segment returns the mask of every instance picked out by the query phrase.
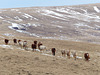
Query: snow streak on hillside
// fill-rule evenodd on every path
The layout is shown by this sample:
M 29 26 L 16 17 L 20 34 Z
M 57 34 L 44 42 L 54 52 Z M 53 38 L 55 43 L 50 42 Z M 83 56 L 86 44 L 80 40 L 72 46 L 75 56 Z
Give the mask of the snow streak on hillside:
M 95 7 L 94 5 L 94 9 L 98 14 L 100 11 L 96 6 Z

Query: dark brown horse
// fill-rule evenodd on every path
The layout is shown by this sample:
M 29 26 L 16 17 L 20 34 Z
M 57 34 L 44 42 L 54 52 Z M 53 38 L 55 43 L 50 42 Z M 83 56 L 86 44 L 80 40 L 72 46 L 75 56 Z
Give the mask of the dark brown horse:
M 5 39 L 5 44 L 8 45 L 9 40 L 7 39 Z
M 54 48 L 50 49 L 52 50 L 52 55 L 55 56 L 56 49 Z
M 90 58 L 89 53 L 85 53 L 84 56 L 84 57 L 87 62 Z

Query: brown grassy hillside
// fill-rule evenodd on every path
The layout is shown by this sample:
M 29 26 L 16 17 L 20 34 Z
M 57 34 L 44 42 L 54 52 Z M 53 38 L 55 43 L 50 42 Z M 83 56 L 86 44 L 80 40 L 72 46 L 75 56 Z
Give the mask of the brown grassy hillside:
M 57 49 L 56 54 L 56 56 L 52 56 L 51 53 L 51 51 L 38 52 L 33 52 L 29 50 L 30 51 L 22 50 L 18 45 L 14 45 L 12 41 L 12 39 L 15 37 L 5 37 L 5 38 L 9 38 L 10 42 L 6 47 L 3 46 L 4 44 L 3 40 L 5 39 L 3 38 L 0 38 L 0 75 L 99 75 L 100 73 L 100 52 L 100 45 L 86 43 L 78 42 L 66 41 L 60 40 L 56 40 L 42 39 L 31 37 L 16 37 L 18 39 L 27 40 L 28 42 L 28 47 L 30 47 L 30 46 L 33 42 L 35 40 L 43 42 L 44 45 L 48 47 L 47 48 L 48 50 L 53 47 L 55 47 Z M 83 59 L 85 58 L 74 60 L 73 58 L 69 59 L 66 57 L 61 57 L 61 53 L 59 52 L 63 49 L 67 50 L 70 49 L 72 50 L 70 51 L 76 51 L 78 56 L 81 57 L 83 57 L 83 55 L 86 51 L 87 52 L 90 54 L 91 60 L 88 62 Z

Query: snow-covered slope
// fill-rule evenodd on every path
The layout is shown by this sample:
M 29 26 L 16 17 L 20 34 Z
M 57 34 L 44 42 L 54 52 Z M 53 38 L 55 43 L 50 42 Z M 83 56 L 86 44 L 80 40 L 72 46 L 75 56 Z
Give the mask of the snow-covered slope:
M 0 22 L 1 26 L 0 31 L 4 31 L 6 30 L 10 31 L 9 35 L 12 32 L 16 33 L 16 31 L 21 34 L 23 34 L 23 33 L 28 36 L 33 36 L 42 38 L 51 39 L 69 40 L 76 41 L 86 41 L 94 43 L 99 43 L 100 31 L 100 4 L 94 4 L 90 5 L 86 5 L 72 6 L 68 6 L 50 7 L 38 7 L 22 8 L 4 9 L 0 9 Z M 6 35 L 6 32 L 5 33 Z

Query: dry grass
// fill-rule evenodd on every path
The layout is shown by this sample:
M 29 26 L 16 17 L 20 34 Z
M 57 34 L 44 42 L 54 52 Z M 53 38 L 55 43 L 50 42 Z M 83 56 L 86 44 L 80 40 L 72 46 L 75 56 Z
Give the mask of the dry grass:
M 57 49 L 56 56 L 48 56 L 44 55 L 40 52 L 35 52 L 29 51 L 18 49 L 19 46 L 18 45 L 14 46 L 12 40 L 14 37 L 10 37 L 10 43 L 9 45 L 13 47 L 13 49 L 9 48 L 4 48 L 0 47 L 0 75 L 91 75 L 99 75 L 100 73 L 100 53 L 99 55 L 100 49 L 100 45 L 85 43 L 79 42 L 65 41 L 57 40 L 43 39 L 31 37 L 16 37 L 18 39 L 26 40 L 28 41 L 28 45 L 30 48 L 30 46 L 34 40 L 42 41 L 45 46 L 47 46 L 47 49 L 54 47 Z M 83 53 L 88 52 L 90 53 L 91 60 L 88 62 L 83 59 L 77 59 L 76 62 L 73 58 L 69 59 L 66 57 L 60 57 L 61 55 L 59 51 L 63 49 L 71 49 L 71 51 L 76 50 L 78 54 L 78 56 L 83 57 Z M 0 38 L 0 44 L 4 44 L 3 39 Z M 44 53 L 46 53 L 48 54 L 45 50 Z M 51 51 L 49 54 L 51 55 Z
M 87 25 L 92 26 L 99 25 L 99 22 L 94 22 L 94 20 L 90 22 L 86 22 L 83 20 L 81 20 L 70 18 L 67 17 L 68 21 L 64 21 L 60 19 L 49 17 L 50 16 L 41 15 L 41 13 L 37 13 L 38 10 L 45 9 L 50 10 L 54 10 L 57 8 L 67 8 L 67 6 L 63 6 L 61 7 L 43 7 L 21 8 L 15 8 L 20 10 L 18 12 L 14 11 L 11 11 L 11 9 L 2 9 L 0 15 L 5 19 L 0 19 L 0 75 L 100 75 L 100 45 L 87 43 L 90 42 L 98 42 L 99 44 L 99 30 L 91 29 L 83 27 L 84 28 L 80 27 L 77 29 L 74 28 L 76 27 L 72 26 L 77 23 L 83 23 Z M 45 37 L 53 37 L 54 33 L 56 33 L 55 37 L 59 38 L 61 36 L 56 36 L 58 35 L 62 35 L 67 37 L 68 38 L 72 38 L 72 40 L 77 40 L 86 41 L 88 42 L 77 42 L 61 40 L 42 39 L 41 38 L 30 37 L 30 35 L 17 32 L 8 28 L 8 26 L 9 26 L 13 25 L 11 23 L 15 23 L 22 25 L 23 24 L 29 24 L 27 23 L 35 24 L 39 24 L 42 26 L 38 27 L 31 27 L 26 31 L 33 33 L 40 34 Z M 40 52 L 35 52 L 23 50 L 17 45 L 14 45 L 12 39 L 14 39 L 15 38 L 20 39 L 24 41 L 24 40 L 28 41 L 28 47 L 30 48 L 34 40 L 40 41 L 46 46 L 48 51 Z M 81 9 L 87 10 L 87 13 L 91 13 L 89 14 L 95 13 L 95 15 L 99 16 L 100 14 L 96 13 L 97 12 L 93 9 L 93 5 L 81 5 L 83 6 L 77 5 L 79 6 L 69 6 L 68 10 L 69 9 L 73 11 L 74 11 L 78 12 L 82 14 L 86 13 L 82 10 Z M 69 59 L 66 57 L 62 57 L 61 54 L 61 50 L 63 50 L 64 48 L 67 52 L 70 48 L 71 52 L 76 51 L 78 56 L 81 57 L 83 58 L 81 59 L 77 59 L 75 62 L 74 58 Z M 85 52 L 88 52 L 90 55 L 91 60 L 89 62 L 85 61 L 83 56 Z M 10 40 L 9 46 L 11 47 L 5 48 L 1 46 L 4 45 L 4 39 L 7 38 Z M 29 14 L 38 19 L 38 21 L 34 19 L 32 20 L 29 19 L 31 18 L 26 18 L 22 16 L 25 13 Z M 52 48 L 56 48 L 56 55 L 54 56 L 52 56 L 50 49 Z M 14 17 L 15 17 L 17 16 L 23 20 L 22 22 L 16 21 Z M 12 36 L 8 36 L 2 35 L 6 33 L 8 34 L 12 34 Z M 62 26 L 65 28 L 59 28 L 55 27 L 58 25 L 58 26 Z M 69 7 L 79 8 L 77 9 L 73 9 Z M 4 21 L 10 21 L 10 23 Z M 91 35 L 94 33 L 96 35 Z M 97 4 L 98 6 L 99 9 L 99 4 Z M 55 11 L 58 13 L 60 12 Z M 63 16 L 63 13 L 59 13 L 62 14 Z M 78 31 L 78 32 L 75 31 L 79 30 Z M 3 10 L 8 10 L 6 11 Z M 82 31 L 80 30 L 83 29 Z M 63 31 L 61 32 L 58 31 Z

